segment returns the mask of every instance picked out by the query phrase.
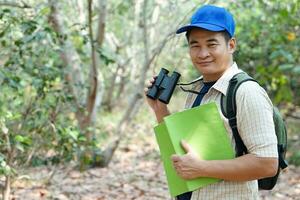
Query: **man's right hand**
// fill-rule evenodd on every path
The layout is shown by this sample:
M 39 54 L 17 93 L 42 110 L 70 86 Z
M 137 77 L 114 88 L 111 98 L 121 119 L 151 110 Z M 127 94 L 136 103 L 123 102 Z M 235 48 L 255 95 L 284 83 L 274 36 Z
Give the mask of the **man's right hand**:
M 170 115 L 170 113 L 167 107 L 167 104 L 165 104 L 158 100 L 159 99 L 154 100 L 146 96 L 147 93 L 152 86 L 155 81 L 155 79 L 158 77 L 152 77 L 146 85 L 146 88 L 144 90 L 147 102 L 150 107 L 154 112 L 156 116 L 157 120 L 159 123 L 162 122 L 164 117 L 168 115 Z

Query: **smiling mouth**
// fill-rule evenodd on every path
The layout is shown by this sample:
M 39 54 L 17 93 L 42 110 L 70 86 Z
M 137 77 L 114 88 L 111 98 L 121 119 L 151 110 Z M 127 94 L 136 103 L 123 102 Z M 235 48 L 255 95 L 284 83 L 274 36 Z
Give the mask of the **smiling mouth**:
M 199 65 L 206 65 L 212 63 L 214 61 L 208 61 L 204 62 L 198 62 Z

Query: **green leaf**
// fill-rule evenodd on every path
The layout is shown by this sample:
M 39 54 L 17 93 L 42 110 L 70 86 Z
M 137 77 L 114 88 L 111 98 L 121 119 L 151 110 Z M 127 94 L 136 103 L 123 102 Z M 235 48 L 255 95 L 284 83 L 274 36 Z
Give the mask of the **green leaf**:
M 294 71 L 292 72 L 298 75 L 300 75 L 300 66 L 295 66 L 292 71 Z
M 50 14 L 51 10 L 50 7 L 46 7 L 40 10 L 40 14 L 45 15 L 46 15 Z
M 32 144 L 32 140 L 27 136 L 16 135 L 15 137 L 15 141 L 16 141 L 24 145 L 29 146 Z
M 81 135 L 78 139 L 78 141 L 83 142 L 87 141 L 86 137 L 82 136 Z
M 284 64 L 280 66 L 279 65 L 279 69 L 284 72 L 285 71 L 291 71 L 292 70 L 294 65 L 292 64 Z
M 21 40 L 16 40 L 15 43 L 15 45 L 19 47 L 25 43 L 20 39 Z
M 5 34 L 5 30 L 0 33 L 0 38 L 2 38 Z
M 12 11 L 9 9 L 3 9 L 2 12 L 5 13 L 10 13 Z
M 79 135 L 79 132 L 74 130 L 71 130 L 67 133 L 75 140 L 77 140 Z
M 281 10 L 280 13 L 281 17 L 286 18 L 289 16 L 289 11 L 288 13 L 287 9 L 283 9 L 285 10 Z
M 19 135 L 16 135 L 15 137 L 15 141 L 20 142 L 21 143 L 25 140 L 23 136 Z

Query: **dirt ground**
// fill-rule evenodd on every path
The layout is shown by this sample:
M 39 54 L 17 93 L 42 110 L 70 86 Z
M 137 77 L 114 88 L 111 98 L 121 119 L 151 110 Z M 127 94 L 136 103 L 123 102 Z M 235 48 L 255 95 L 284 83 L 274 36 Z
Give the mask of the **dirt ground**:
M 56 172 L 50 182 L 46 181 L 51 169 L 44 167 L 32 168 L 25 171 L 22 178 L 14 182 L 12 190 L 12 200 L 42 200 L 46 199 L 65 200 L 163 200 L 170 199 L 163 169 L 160 160 L 158 147 L 152 134 L 142 136 L 134 135 L 129 138 L 124 139 L 108 168 L 95 168 L 82 172 L 72 169 L 72 166 L 57 167 Z M 281 174 L 279 182 L 272 191 L 265 191 L 261 192 L 261 199 L 266 200 L 292 200 L 300 199 L 300 167 L 290 166 L 287 170 Z

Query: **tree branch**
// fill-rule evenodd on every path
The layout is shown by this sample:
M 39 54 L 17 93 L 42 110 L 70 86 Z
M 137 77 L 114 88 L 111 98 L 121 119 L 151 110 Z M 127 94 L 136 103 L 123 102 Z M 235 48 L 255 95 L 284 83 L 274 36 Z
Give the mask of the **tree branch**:
M 98 29 L 97 36 L 96 40 L 98 45 L 99 46 L 101 47 L 104 40 L 105 26 L 106 16 L 107 4 L 106 0 L 98 0 L 100 8 L 99 14 L 98 25 Z
M 75 104 L 77 109 L 76 116 L 79 122 L 83 121 L 82 120 L 82 108 L 85 103 L 83 97 L 85 96 L 85 92 L 82 88 L 83 82 L 83 75 L 80 64 L 80 59 L 72 43 L 68 39 L 64 39 L 64 37 L 60 37 L 60 44 L 62 48 L 61 55 L 60 55 L 64 65 L 65 69 L 65 79 L 68 84 L 68 88 L 74 99 Z M 59 13 L 59 2 L 52 0 L 48 0 L 50 8 L 51 8 L 51 12 L 49 16 L 49 22 L 53 28 L 56 33 L 60 36 L 64 36 L 67 32 L 64 27 L 62 20 Z
M 30 6 L 26 3 L 23 1 L 22 0 L 22 4 L 14 2 L 0 1 L 0 7 L 3 6 L 12 7 L 24 9 L 28 8 L 32 8 L 32 6 Z
M 89 124 L 94 122 L 96 117 L 96 113 L 100 104 L 101 104 L 103 94 L 104 90 L 104 85 L 103 76 L 101 72 L 98 68 L 99 68 L 99 57 L 97 53 L 97 49 L 100 49 L 102 45 L 104 39 L 105 27 L 106 0 L 100 0 L 98 1 L 100 8 L 98 15 L 99 15 L 98 22 L 97 35 L 94 39 L 93 24 L 92 18 L 93 14 L 93 10 L 92 6 L 93 4 L 93 0 L 88 0 L 88 19 L 89 35 L 91 43 L 91 54 L 92 64 L 90 70 L 90 83 L 88 96 L 87 101 L 87 107 L 88 115 L 86 119 L 86 123 Z

